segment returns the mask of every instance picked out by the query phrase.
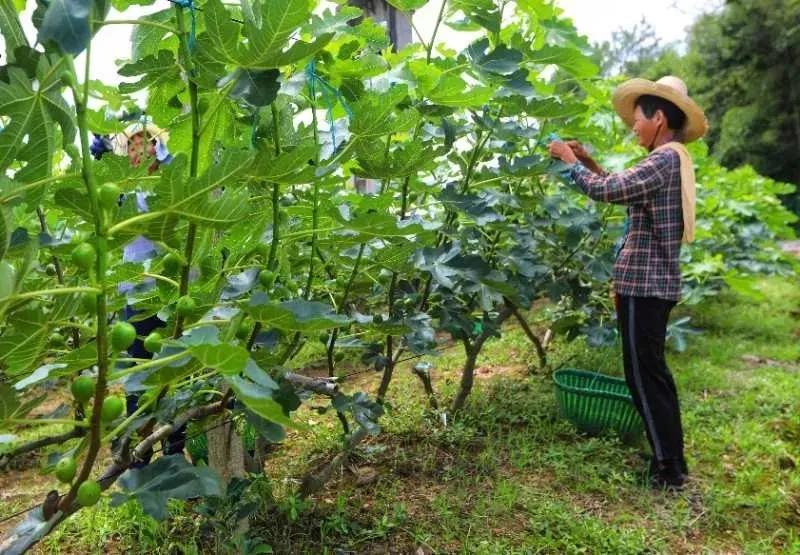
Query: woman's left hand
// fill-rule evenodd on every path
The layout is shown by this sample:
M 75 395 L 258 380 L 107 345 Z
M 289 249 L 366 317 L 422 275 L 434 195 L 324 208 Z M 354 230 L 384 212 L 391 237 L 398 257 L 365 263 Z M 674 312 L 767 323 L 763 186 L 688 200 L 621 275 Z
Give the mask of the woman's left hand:
M 578 160 L 575 154 L 568 144 L 561 141 L 552 141 L 549 146 L 549 152 L 551 157 L 559 159 L 568 164 L 576 163 Z

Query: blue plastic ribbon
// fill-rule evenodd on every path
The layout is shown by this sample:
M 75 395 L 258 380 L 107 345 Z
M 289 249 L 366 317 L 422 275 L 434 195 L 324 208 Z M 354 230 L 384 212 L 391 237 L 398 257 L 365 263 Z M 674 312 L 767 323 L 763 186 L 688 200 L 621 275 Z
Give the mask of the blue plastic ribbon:
M 317 84 L 321 88 L 332 139 L 334 153 L 337 149 L 336 138 L 335 121 L 333 115 L 333 109 L 337 101 L 342 105 L 349 118 L 353 118 L 353 113 L 346 100 L 338 89 L 331 85 L 316 72 L 315 60 L 311 60 L 306 68 L 306 75 L 312 100 L 316 98 L 317 88 Z
M 196 42 L 196 18 L 194 0 L 174 0 L 175 4 L 183 8 L 188 8 L 190 12 L 191 24 L 191 28 L 189 40 L 189 48 L 192 52 L 195 48 Z

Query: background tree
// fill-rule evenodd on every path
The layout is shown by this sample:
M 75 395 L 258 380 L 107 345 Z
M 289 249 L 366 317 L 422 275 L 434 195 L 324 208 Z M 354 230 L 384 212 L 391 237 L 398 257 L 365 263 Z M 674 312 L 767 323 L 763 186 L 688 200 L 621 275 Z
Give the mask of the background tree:
M 612 40 L 597 46 L 596 58 L 606 76 L 622 75 L 654 79 L 667 74 L 676 74 L 685 79 L 690 91 L 704 108 L 709 119 L 710 129 L 706 139 L 713 156 L 729 169 L 750 164 L 761 174 L 780 181 L 800 183 L 800 88 L 794 81 L 800 64 L 800 4 L 797 0 L 729 0 L 699 18 L 689 32 L 687 53 L 681 54 L 675 44 L 661 44 L 652 25 L 645 20 L 631 29 L 621 29 L 612 34 Z M 784 202 L 796 213 L 800 212 L 800 197 L 796 192 L 783 197 Z
M 800 63 L 800 2 L 793 0 L 770 0 L 742 1 L 728 1 L 719 12 L 703 16 L 692 28 L 687 59 L 692 81 L 690 85 L 706 109 L 712 124 L 708 140 L 716 157 L 728 168 L 749 163 L 760 173 L 778 180 L 800 183 L 800 160 L 797 155 L 800 148 L 800 88 L 795 82 Z M 800 198 L 796 193 L 786 199 L 795 212 L 800 211 Z
M 654 66 L 661 67 L 665 65 L 678 64 L 683 63 L 676 43 L 663 43 L 656 33 L 656 28 L 643 16 L 639 23 L 630 28 L 621 27 L 612 33 L 611 41 L 605 41 L 595 46 L 594 62 L 600 67 L 601 73 L 605 76 L 625 75 L 631 77 L 643 77 L 648 78 L 656 72 Z

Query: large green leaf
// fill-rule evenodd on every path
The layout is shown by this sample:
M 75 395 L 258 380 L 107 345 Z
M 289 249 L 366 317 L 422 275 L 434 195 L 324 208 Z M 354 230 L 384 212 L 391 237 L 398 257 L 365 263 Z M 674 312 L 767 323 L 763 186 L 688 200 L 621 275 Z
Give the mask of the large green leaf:
M 139 60 L 154 54 L 163 49 L 172 50 L 177 43 L 177 37 L 174 35 L 166 36 L 169 32 L 163 28 L 145 24 L 134 26 L 131 35 L 131 43 L 132 47 L 131 60 Z M 170 8 L 139 18 L 141 22 L 152 22 L 164 24 L 170 23 L 174 16 L 174 9 Z
M 186 358 L 160 367 L 151 373 L 142 383 L 145 385 L 163 387 L 174 383 L 194 373 L 199 372 L 202 368 L 201 364 L 195 360 L 187 356 Z M 172 354 L 169 349 L 165 354 Z
M 331 208 L 330 215 L 347 229 L 358 232 L 364 240 L 380 237 L 386 239 L 393 237 L 405 237 L 424 234 L 426 230 L 419 222 L 408 220 L 401 221 L 398 217 L 385 210 L 380 211 L 376 208 L 352 215 L 346 205 Z
M 213 152 L 219 144 L 225 142 L 238 131 L 240 126 L 237 121 L 239 114 L 236 106 L 225 98 L 215 93 L 211 93 L 207 95 L 201 95 L 201 99 L 206 98 L 214 98 L 213 102 L 209 100 L 209 108 L 204 111 L 201 127 L 200 152 Z M 216 163 L 213 156 L 201 156 L 198 168 L 200 172 L 207 172 L 210 166 Z M 189 145 L 192 139 L 189 135 Z
M 63 52 L 76 56 L 86 48 L 94 30 L 100 29 L 99 25 L 90 25 L 89 17 L 103 20 L 110 9 L 110 4 L 104 0 L 53 0 L 48 3 L 42 3 L 46 8 L 42 22 L 39 27 L 38 42 L 46 45 L 52 43 L 58 46 Z
M 357 151 L 357 158 L 360 168 L 353 172 L 360 176 L 378 179 L 405 177 L 426 170 L 428 165 L 438 154 L 436 149 L 418 140 L 398 145 L 387 157 L 383 148 L 375 148 L 375 145 L 361 142 Z
M 172 52 L 167 50 L 159 50 L 156 55 L 151 54 L 134 62 L 123 66 L 117 71 L 121 76 L 143 76 L 139 81 L 131 83 L 120 83 L 119 88 L 122 93 L 130 93 L 143 89 L 157 87 L 162 83 L 180 79 L 180 69 Z
M 91 31 L 89 19 L 93 0 L 53 0 L 47 7 L 42 25 L 39 30 L 38 42 L 46 44 L 52 41 L 64 52 L 77 56 L 85 49 L 91 37 Z
M 429 0 L 387 0 L 389 4 L 402 11 L 410 11 L 419 9 L 423 7 L 427 4 Z
M 348 31 L 352 30 L 349 22 L 361 16 L 363 12 L 359 8 L 352 6 L 343 6 L 339 5 L 334 13 L 330 9 L 326 9 L 320 14 L 316 14 L 312 15 L 311 22 L 307 28 L 307 32 L 315 36 L 319 36 L 324 34 Z
M 177 215 L 173 214 L 168 214 L 148 221 L 146 225 L 141 228 L 141 233 L 152 240 L 162 242 L 173 247 L 178 247 L 180 238 L 184 228 L 186 227 L 186 223 L 181 221 Z
M 223 153 L 220 162 L 209 167 L 208 171 L 197 179 L 191 179 L 186 176 L 187 157 L 183 154 L 176 156 L 172 163 L 163 170 L 162 177 L 155 189 L 157 196 L 150 206 L 154 213 L 175 215 L 206 226 L 223 228 L 248 216 L 247 193 L 240 188 L 239 178 L 248 171 L 251 160 L 250 154 L 243 151 L 230 150 Z M 217 190 L 225 186 L 224 192 Z
M 464 30 L 478 30 L 482 27 L 493 33 L 499 33 L 501 25 L 501 13 L 497 2 L 490 0 L 451 0 L 448 5 L 451 14 L 463 13 L 467 20 L 459 21 L 449 21 L 448 25 L 457 29 Z
M 157 122 L 170 122 L 170 147 L 173 152 L 189 152 L 192 144 L 188 140 L 181 142 L 177 141 L 178 132 L 176 128 L 182 123 L 186 127 L 190 127 L 190 116 L 184 112 L 185 103 L 182 96 L 186 89 L 186 82 L 182 79 L 168 81 L 162 81 L 157 87 L 153 87 L 148 90 L 147 112 Z
M 87 109 L 87 126 L 93 133 L 106 134 L 119 133 L 123 131 L 125 127 L 124 123 L 115 117 L 107 117 L 105 110 L 95 110 Z
M 746 275 L 733 271 L 728 271 L 722 276 L 726 284 L 735 292 L 743 296 L 756 301 L 762 301 L 766 298 L 762 290 L 760 289 L 758 280 L 753 276 Z
M 249 70 L 238 68 L 219 85 L 221 86 L 230 79 L 234 82 L 229 94 L 234 99 L 241 100 L 254 107 L 260 107 L 268 105 L 274 101 L 280 88 L 280 73 L 277 69 L 259 70 Z
M 267 420 L 293 428 L 303 428 L 305 427 L 293 421 L 288 417 L 283 405 L 276 400 L 275 396 L 279 394 L 278 390 L 269 385 L 252 381 L 236 376 L 226 378 L 234 391 L 237 399 L 241 401 L 249 410 Z
M 187 499 L 197 497 L 220 496 L 224 493 L 218 473 L 206 466 L 195 466 L 188 462 L 182 454 L 159 457 L 153 462 L 140 468 L 127 470 L 119 479 L 117 483 L 125 493 L 112 493 L 111 506 L 117 506 L 135 498 L 140 504 L 144 513 L 158 520 L 163 520 L 167 515 L 167 504 L 170 499 Z
M 468 87 L 467 83 L 459 76 L 451 74 L 444 74 L 441 78 L 436 86 L 427 95 L 432 102 L 439 105 L 450 107 L 479 107 L 488 102 L 492 97 L 493 93 L 493 89 L 489 87 L 483 86 Z
M 148 175 L 148 169 L 146 164 L 142 164 L 136 168 L 131 167 L 127 157 L 119 156 L 104 156 L 101 160 L 92 163 L 92 167 L 95 178 L 98 183 L 110 181 L 118 183 L 124 192 L 132 191 L 139 183 L 139 179 Z M 83 188 L 85 186 L 80 178 L 70 181 L 74 186 Z
M 14 52 L 18 46 L 28 46 L 28 42 L 23 31 L 17 9 L 12 0 L 0 0 L 0 31 L 5 41 L 5 50 L 6 56 L 9 62 L 15 62 Z
M 77 188 L 67 187 L 58 189 L 54 195 L 54 203 L 62 210 L 68 210 L 79 216 L 85 221 L 89 222 L 93 221 L 93 215 L 91 211 L 91 206 L 90 201 L 85 191 Z
M 0 115 L 7 119 L 0 135 L 0 171 L 5 171 L 16 161 L 24 162 L 24 167 L 17 172 L 15 179 L 25 182 L 46 177 L 51 174 L 51 162 L 54 154 L 57 127 L 61 127 L 62 140 L 65 145 L 73 141 L 75 132 L 74 113 L 61 96 L 60 73 L 66 68 L 62 59 L 52 65 L 46 56 L 41 56 L 36 69 L 36 80 L 31 80 L 21 68 L 8 67 L 8 83 L 0 81 Z
M 465 52 L 471 61 L 476 70 L 484 74 L 490 74 L 509 75 L 519 70 L 523 57 L 522 53 L 514 49 L 501 44 L 490 50 L 490 46 L 488 38 L 484 37 L 476 41 L 469 46 Z
M 207 106 L 202 112 L 200 141 L 199 152 L 206 152 L 213 153 L 218 149 L 220 144 L 227 144 L 231 137 L 240 132 L 240 127 L 237 119 L 241 116 L 237 106 L 217 91 L 212 92 L 201 94 L 199 100 L 201 106 Z M 190 152 L 192 147 L 192 131 L 189 117 L 177 116 L 170 129 L 170 149 L 174 152 Z M 214 156 L 200 156 L 198 167 L 199 172 L 205 172 L 216 162 Z M 168 82 L 154 90 L 163 91 L 165 95 L 176 94 L 182 94 Z M 216 82 L 209 87 L 216 88 Z
M 0 300 L 14 293 L 16 284 L 16 270 L 12 265 L 4 261 L 0 261 Z
M 553 96 L 546 98 L 539 98 L 530 100 L 525 111 L 531 116 L 539 118 L 550 118 L 573 117 L 581 114 L 585 112 L 585 106 L 575 102 L 563 102 Z
M 333 36 L 332 32 L 319 35 L 311 42 L 294 39 L 292 35 L 308 22 L 315 3 L 310 0 L 270 0 L 259 3 L 260 11 L 253 17 L 245 18 L 244 25 L 235 24 L 220 0 L 210 0 L 204 4 L 204 17 L 207 31 L 198 38 L 198 51 L 202 60 L 254 70 L 264 70 L 276 68 L 297 62 L 314 54 L 325 46 Z
M 501 214 L 501 207 L 519 208 L 513 196 L 497 192 L 490 189 L 479 191 L 474 194 L 460 194 L 451 187 L 447 187 L 439 196 L 444 205 L 454 210 L 463 211 L 481 227 L 493 222 L 502 221 L 506 218 Z
M 123 102 L 125 99 L 120 93 L 116 83 L 112 85 L 103 83 L 101 80 L 90 80 L 90 95 L 93 97 L 106 103 L 109 110 L 115 112 L 121 110 Z M 114 117 L 123 127 L 126 124 Z M 88 127 L 93 131 L 93 127 Z M 109 119 L 113 116 L 109 115 Z
M 353 117 L 350 123 L 349 130 L 357 139 L 366 140 L 386 135 L 390 133 L 397 133 L 410 130 L 419 119 L 419 114 L 412 109 L 404 110 L 398 109 L 398 104 L 408 96 L 408 88 L 404 85 L 396 85 L 384 94 L 368 92 L 353 106 Z
M 250 212 L 248 204 L 249 198 L 247 191 L 239 190 L 224 190 L 215 200 L 204 199 L 186 206 L 185 210 L 174 212 L 184 217 L 188 220 L 205 226 L 223 229 L 247 217 Z
M 362 80 L 377 76 L 385 72 L 389 69 L 389 65 L 385 58 L 377 53 L 371 52 L 367 52 L 355 58 L 342 60 L 337 61 L 332 71 L 343 78 L 350 79 L 357 79 Z
M 0 367 L 3 367 L 6 374 L 12 376 L 17 376 L 28 370 L 38 359 L 45 346 L 49 330 L 45 314 L 41 310 L 30 309 L 15 314 L 8 320 L 12 326 L 11 330 L 7 330 L 0 338 Z
M 318 302 L 312 302 L 298 299 L 277 303 L 269 302 L 262 296 L 254 295 L 250 303 L 243 308 L 256 320 L 263 323 L 264 325 L 286 331 L 298 331 L 308 333 L 340 327 L 348 323 L 350 318 L 335 313 L 330 305 Z
M 274 422 L 269 421 L 246 409 L 245 416 L 247 421 L 258 433 L 262 438 L 271 443 L 277 443 L 283 441 L 286 437 L 286 433 L 284 427 Z
M 540 49 L 529 53 L 528 57 L 530 61 L 540 64 L 554 64 L 562 68 L 568 72 L 580 78 L 592 77 L 598 73 L 599 69 L 589 58 L 580 51 L 574 48 L 548 45 Z
M 414 93 L 418 96 L 424 96 L 434 89 L 444 72 L 435 65 L 431 63 L 426 63 L 425 60 L 410 60 L 406 66 L 416 85 Z
M 393 271 L 400 271 L 408 266 L 409 260 L 418 247 L 415 243 L 408 243 L 404 245 L 390 245 L 376 252 L 372 258 L 378 265 Z
M 194 357 L 198 360 L 206 367 L 216 370 L 225 375 L 236 375 L 242 372 L 247 364 L 249 357 L 247 350 L 237 345 L 223 344 L 209 345 L 211 344 L 201 344 L 192 346 L 188 349 Z
M 12 417 L 16 412 L 20 405 L 20 402 L 14 389 L 9 385 L 5 383 L 0 383 L 0 421 Z
M 69 295 L 60 295 L 55 297 L 47 318 L 53 326 L 57 322 L 62 322 L 67 320 L 76 314 L 79 310 L 81 306 L 81 296 L 76 293 Z
M 351 396 L 343 394 L 337 394 L 332 400 L 332 405 L 339 413 L 350 413 L 353 419 L 371 435 L 376 435 L 381 431 L 377 421 L 384 412 L 383 405 L 373 400 L 364 392 L 357 392 Z
M 279 58 L 283 57 L 283 61 L 274 67 L 294 62 L 311 54 L 316 50 L 305 50 L 304 43 L 297 41 L 290 45 L 289 51 L 296 49 L 304 50 L 303 54 L 297 57 L 287 56 L 284 50 L 295 31 L 308 21 L 316 2 L 312 0 L 272 0 L 261 2 L 261 20 L 257 22 L 256 18 L 247 18 L 245 22 L 245 34 L 249 41 L 250 55 L 255 59 L 263 59 L 270 56 Z M 321 44 L 319 48 L 325 45 Z
M 309 141 L 276 156 L 270 148 L 258 151 L 251 171 L 253 176 L 270 183 L 292 184 L 306 182 L 313 178 L 313 168 L 307 163 L 314 160 L 318 147 Z
M 97 351 L 95 342 L 89 342 L 59 358 L 53 363 L 64 366 L 52 372 L 51 375 L 69 375 L 89 368 L 97 362 Z
M 0 261 L 2 260 L 6 253 L 9 246 L 11 234 L 11 222 L 10 217 L 6 210 L 0 205 Z
M 17 180 L 13 180 L 5 176 L 0 176 L 0 204 L 6 204 L 9 208 L 21 203 L 25 203 L 30 211 L 40 204 L 43 195 L 45 191 L 46 183 L 40 182 L 39 186 L 26 187 L 25 184 Z

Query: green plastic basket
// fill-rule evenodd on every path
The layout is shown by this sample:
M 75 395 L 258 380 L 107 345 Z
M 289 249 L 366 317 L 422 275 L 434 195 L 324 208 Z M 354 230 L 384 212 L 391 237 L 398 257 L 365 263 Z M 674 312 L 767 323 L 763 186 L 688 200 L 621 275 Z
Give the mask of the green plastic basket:
M 643 424 L 634 404 L 628 387 L 624 379 L 609 376 L 589 371 L 573 369 L 563 369 L 555 372 L 553 378 L 556 386 L 555 391 L 561 414 L 581 430 L 590 433 L 597 433 L 606 429 L 612 429 L 624 435 L 640 434 L 643 430 Z

